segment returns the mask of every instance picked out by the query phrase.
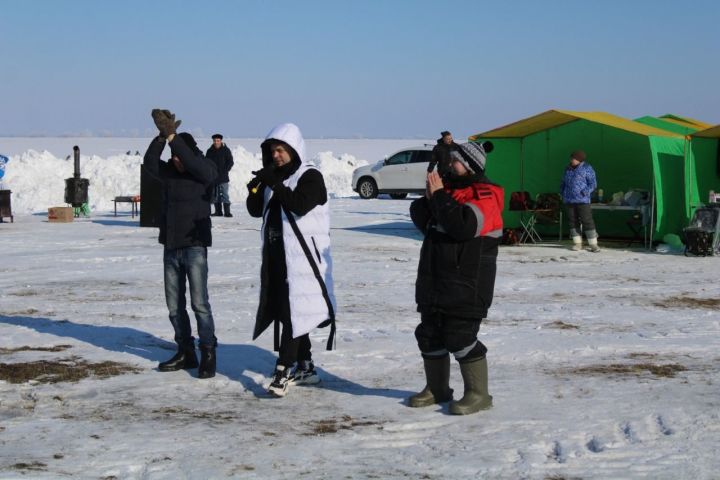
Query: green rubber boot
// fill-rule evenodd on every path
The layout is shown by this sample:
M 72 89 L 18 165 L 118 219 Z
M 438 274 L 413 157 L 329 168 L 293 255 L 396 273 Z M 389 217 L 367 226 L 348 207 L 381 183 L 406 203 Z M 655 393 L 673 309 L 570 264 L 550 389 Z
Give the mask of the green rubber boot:
M 413 408 L 430 406 L 439 403 L 446 402 L 452 400 L 453 391 L 449 386 L 450 362 L 449 354 L 443 357 L 435 359 L 424 358 L 424 367 L 426 378 L 426 385 L 422 391 L 408 398 L 408 405 Z
M 492 407 L 492 397 L 488 392 L 488 378 L 487 361 L 485 357 L 480 360 L 467 363 L 460 363 L 460 368 L 464 383 L 464 395 L 462 399 L 458 401 L 451 402 L 449 408 L 449 413 L 457 415 L 463 415 L 475 413 L 481 410 L 485 410 Z

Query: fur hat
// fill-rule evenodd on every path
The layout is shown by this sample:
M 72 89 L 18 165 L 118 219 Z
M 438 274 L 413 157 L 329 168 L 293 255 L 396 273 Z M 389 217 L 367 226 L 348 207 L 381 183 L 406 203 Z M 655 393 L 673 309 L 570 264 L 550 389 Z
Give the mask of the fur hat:
M 223 135 L 217 133 L 211 136 L 213 137 L 211 137 L 214 141 L 214 139 L 218 139 L 222 140 L 223 139 Z
M 570 158 L 573 159 L 573 158 L 579 161 L 580 162 L 584 162 L 586 158 L 586 153 L 582 150 L 576 150 L 571 153 Z
M 482 173 L 485 169 L 486 159 L 487 153 L 486 148 L 492 150 L 492 142 L 483 142 L 483 144 L 472 142 L 468 142 L 466 143 L 458 144 L 456 149 L 451 152 L 451 158 L 460 162 L 470 171 L 473 173 Z

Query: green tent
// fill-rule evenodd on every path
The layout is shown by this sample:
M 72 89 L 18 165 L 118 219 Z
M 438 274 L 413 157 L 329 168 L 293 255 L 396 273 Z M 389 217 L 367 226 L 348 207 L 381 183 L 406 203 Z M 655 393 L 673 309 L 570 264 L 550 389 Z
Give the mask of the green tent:
M 710 190 L 720 193 L 720 124 L 706 129 L 698 131 L 686 137 L 686 155 L 687 159 L 686 176 L 692 179 L 689 185 L 687 195 L 688 215 L 692 217 L 695 207 L 708 203 Z
M 711 125 L 701 121 L 671 114 L 667 114 L 659 117 L 645 116 L 636 119 L 634 120 L 646 125 L 683 135 L 687 135 L 709 128 Z
M 679 233 L 689 220 L 686 202 L 685 141 L 682 135 L 602 112 L 582 112 L 551 110 L 468 138 L 472 141 L 491 140 L 496 146 L 488 158 L 487 175 L 506 189 L 506 201 L 504 219 L 507 226 L 519 226 L 521 213 L 508 211 L 510 192 L 527 190 L 533 197 L 540 193 L 558 192 L 564 168 L 568 165 L 569 153 L 580 148 L 586 152 L 588 161 L 596 171 L 599 189 L 603 189 L 605 198 L 609 200 L 613 193 L 635 189 L 648 191 L 654 199 L 650 237 L 661 238 L 667 233 Z M 599 211 L 593 212 L 599 235 L 627 237 L 631 233 L 626 224 L 631 213 L 624 211 Z M 551 228 L 543 233 L 552 233 Z

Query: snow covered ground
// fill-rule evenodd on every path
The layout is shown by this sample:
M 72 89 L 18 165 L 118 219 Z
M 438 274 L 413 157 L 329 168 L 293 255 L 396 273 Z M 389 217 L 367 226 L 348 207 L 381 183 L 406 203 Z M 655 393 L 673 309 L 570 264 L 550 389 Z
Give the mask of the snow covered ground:
M 192 372 L 157 373 L 156 363 L 173 355 L 172 331 L 164 304 L 161 249 L 153 229 L 139 228 L 137 219 L 96 210 L 90 218 L 67 224 L 48 224 L 43 213 L 19 213 L 14 224 L 0 223 L 0 375 L 19 365 L 44 360 L 49 368 L 61 361 L 77 370 L 94 368 L 95 374 L 76 382 L 0 382 L 0 478 L 176 479 L 181 478 L 500 478 L 504 479 L 717 478 L 720 467 L 720 324 L 717 258 L 695 259 L 622 248 L 603 248 L 601 253 L 571 252 L 566 244 L 501 248 L 495 302 L 480 333 L 488 354 L 493 409 L 466 417 L 448 416 L 446 406 L 410 409 L 403 400 L 425 384 L 413 333 L 417 320 L 413 287 L 421 239 L 408 219 L 409 200 L 338 198 L 331 199 L 333 249 L 339 316 L 337 350 L 324 351 L 327 329 L 313 333 L 314 356 L 323 381 L 316 387 L 296 387 L 283 399 L 268 398 L 264 392 L 275 360 L 270 331 L 255 342 L 250 341 L 258 295 L 259 221 L 245 214 L 239 201 L 233 219 L 214 219 L 214 245 L 210 250 L 210 293 L 220 342 L 218 376 L 209 380 L 195 379 Z M 463 389 L 458 370 L 453 363 L 452 384 L 458 394 Z M 116 366 L 137 369 L 118 376 Z

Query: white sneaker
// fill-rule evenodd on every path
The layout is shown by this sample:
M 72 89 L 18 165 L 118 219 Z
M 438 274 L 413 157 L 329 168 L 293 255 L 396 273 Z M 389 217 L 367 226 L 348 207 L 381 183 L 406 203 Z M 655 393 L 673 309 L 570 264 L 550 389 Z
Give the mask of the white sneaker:
M 574 243 L 572 247 L 572 250 L 575 251 L 581 251 L 582 249 L 582 243 Z
M 268 388 L 268 393 L 278 397 L 283 397 L 286 395 L 289 385 L 291 377 L 290 369 L 281 365 L 277 365 L 273 375 L 273 378 Z
M 320 378 L 315 369 L 312 361 L 300 361 L 295 368 L 290 377 L 290 382 L 296 385 L 310 385 L 320 383 Z

